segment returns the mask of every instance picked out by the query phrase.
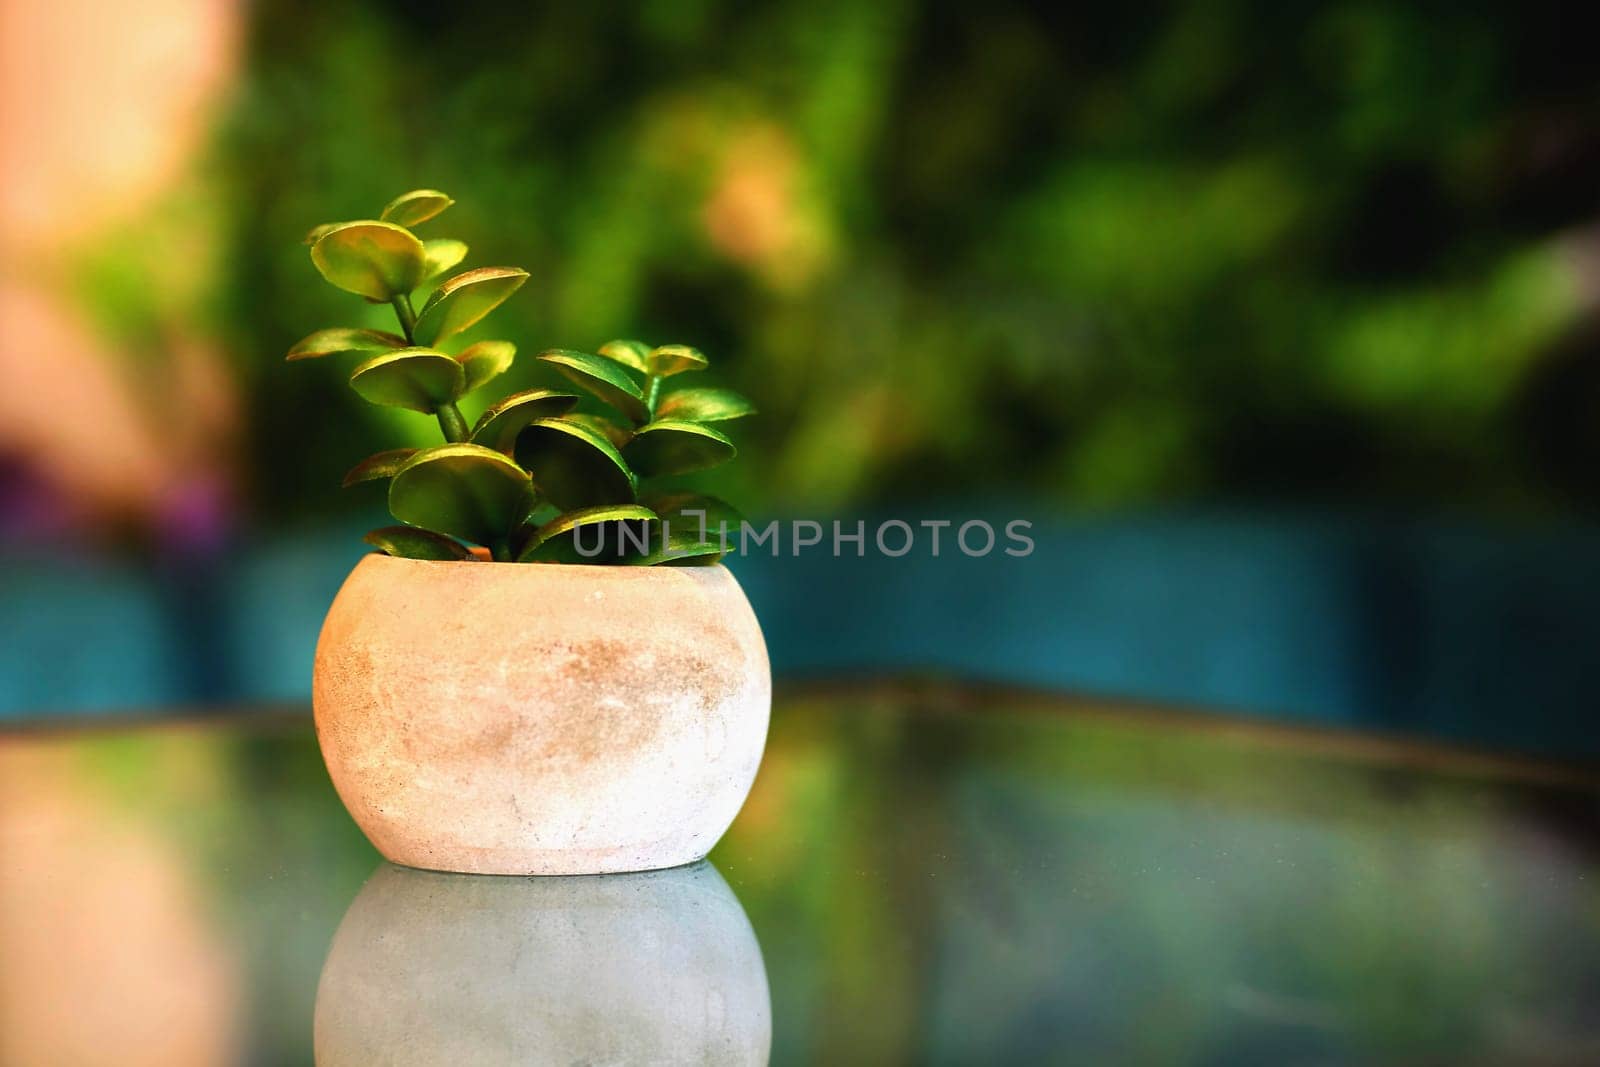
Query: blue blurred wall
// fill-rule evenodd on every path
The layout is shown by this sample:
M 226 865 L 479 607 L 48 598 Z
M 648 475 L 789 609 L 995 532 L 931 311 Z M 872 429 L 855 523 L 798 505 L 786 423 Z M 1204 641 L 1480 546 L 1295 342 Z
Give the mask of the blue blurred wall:
M 1562 753 L 1600 753 L 1591 713 L 1600 705 L 1600 625 L 1589 603 L 1600 584 L 1600 530 L 1506 532 L 1419 524 L 1272 516 L 1170 516 L 1038 524 L 1033 556 L 966 558 L 947 542 L 937 560 L 921 549 L 905 557 L 754 556 L 732 561 L 762 620 L 777 674 L 792 676 L 917 672 L 1206 706 L 1296 720 L 1413 732 L 1459 740 Z M 0 623 L 0 716 L 306 700 L 315 637 L 327 604 L 363 550 L 356 530 L 340 530 L 256 545 L 211 574 L 188 567 L 153 572 L 60 554 L 8 555 L 0 565 L 5 607 Z

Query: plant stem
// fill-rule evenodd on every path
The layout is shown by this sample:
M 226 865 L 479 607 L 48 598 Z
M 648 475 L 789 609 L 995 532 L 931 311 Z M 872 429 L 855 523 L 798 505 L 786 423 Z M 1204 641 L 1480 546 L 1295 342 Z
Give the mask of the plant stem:
M 647 375 L 646 398 L 646 405 L 651 418 L 653 419 L 657 405 L 660 383 L 660 378 L 655 375 Z
M 413 343 L 413 336 L 416 319 L 416 315 L 411 303 L 409 294 L 402 293 L 395 296 L 391 299 L 391 304 L 394 309 L 402 329 L 405 338 L 408 343 Z
M 453 443 L 466 441 L 469 436 L 469 429 L 457 405 L 452 401 L 447 401 L 436 409 L 436 415 L 442 432 L 447 442 Z
M 513 562 L 508 539 L 502 538 L 497 540 L 490 546 L 492 559 L 497 562 Z
M 469 436 L 469 429 L 459 409 L 454 402 L 446 402 L 435 410 L 442 433 L 448 443 L 465 442 Z M 402 293 L 392 297 L 391 304 L 396 314 L 407 342 L 413 343 L 416 318 L 409 294 Z

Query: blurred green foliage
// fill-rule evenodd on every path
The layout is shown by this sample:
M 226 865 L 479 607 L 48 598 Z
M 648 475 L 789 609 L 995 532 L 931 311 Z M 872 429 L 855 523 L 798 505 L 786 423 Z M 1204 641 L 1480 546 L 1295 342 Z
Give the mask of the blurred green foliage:
M 1588 114 L 1596 79 L 1559 7 L 1538 5 L 1217 2 L 1152 8 L 1099 5 L 1036 11 L 1024 3 L 733 3 L 705 0 L 535 5 L 266 0 L 252 7 L 245 71 L 215 155 L 228 227 L 222 309 L 254 412 L 257 491 L 270 513 L 336 507 L 341 458 L 429 435 L 425 417 L 367 410 L 314 375 L 282 375 L 275 359 L 311 322 L 331 321 L 337 296 L 304 286 L 304 220 L 359 215 L 403 182 L 450 189 L 476 261 L 526 263 L 534 276 L 496 328 L 522 346 L 595 345 L 611 336 L 692 337 L 765 415 L 744 445 L 747 461 L 707 487 L 758 509 L 1002 491 L 1079 504 L 1226 498 L 1387 499 L 1489 508 L 1564 506 L 1597 498 L 1587 471 L 1600 456 L 1600 377 L 1587 348 L 1563 349 L 1592 302 L 1584 255 L 1600 159 Z M 531 361 L 511 371 L 513 389 L 559 384 Z

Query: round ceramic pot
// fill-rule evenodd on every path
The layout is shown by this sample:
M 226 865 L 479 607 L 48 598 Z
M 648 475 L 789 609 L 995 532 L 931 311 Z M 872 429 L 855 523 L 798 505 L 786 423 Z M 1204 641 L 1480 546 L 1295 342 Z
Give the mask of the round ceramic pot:
M 364 557 L 341 587 L 324 623 L 316 653 L 313 693 L 317 736 L 333 784 L 356 822 L 386 859 L 406 866 L 467 873 L 564 875 L 637 871 L 677 866 L 703 858 L 729 826 L 750 790 L 764 747 L 770 708 L 770 668 L 758 622 L 734 577 L 722 566 L 667 568 L 417 561 L 375 554 Z
M 691 867 L 607 878 L 474 879 L 383 865 L 357 895 L 333 938 L 316 994 L 314 1030 L 315 1060 L 319 1067 L 462 1064 L 474 1067 L 520 1064 L 693 1064 L 766 1065 L 771 1050 L 771 999 L 759 942 L 736 896 L 709 863 Z

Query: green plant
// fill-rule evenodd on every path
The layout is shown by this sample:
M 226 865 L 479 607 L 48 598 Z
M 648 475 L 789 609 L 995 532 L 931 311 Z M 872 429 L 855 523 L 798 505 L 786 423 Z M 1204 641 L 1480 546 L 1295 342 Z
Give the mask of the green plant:
M 713 424 L 753 413 L 748 400 L 721 388 L 663 388 L 669 378 L 706 368 L 706 358 L 694 348 L 617 339 L 593 353 L 551 348 L 537 358 L 587 395 L 547 389 L 520 391 L 491 404 L 470 425 L 458 406 L 461 398 L 488 384 L 512 365 L 517 348 L 506 340 L 479 340 L 451 352 L 462 333 L 475 325 L 524 285 L 529 273 L 514 267 L 485 267 L 460 272 L 438 283 L 417 311 L 412 295 L 462 262 L 468 246 L 450 238 L 419 239 L 412 231 L 454 203 L 438 190 L 415 190 L 390 201 L 377 218 L 318 226 L 307 237 L 313 263 L 331 285 L 394 309 L 400 332 L 336 327 L 315 332 L 290 348 L 289 361 L 350 354 L 364 357 L 350 376 L 351 387 L 367 401 L 435 416 L 446 443 L 435 447 L 384 451 L 359 462 L 343 479 L 346 486 L 387 479 L 389 510 L 402 525 L 373 530 L 365 540 L 390 555 L 441 561 L 473 558 L 468 545 L 482 546 L 495 561 L 706 565 L 722 558 L 722 544 L 711 532 L 739 517 L 715 497 L 651 487 L 656 479 L 707 469 L 734 457 L 734 444 Z M 604 411 L 579 410 L 599 402 Z

